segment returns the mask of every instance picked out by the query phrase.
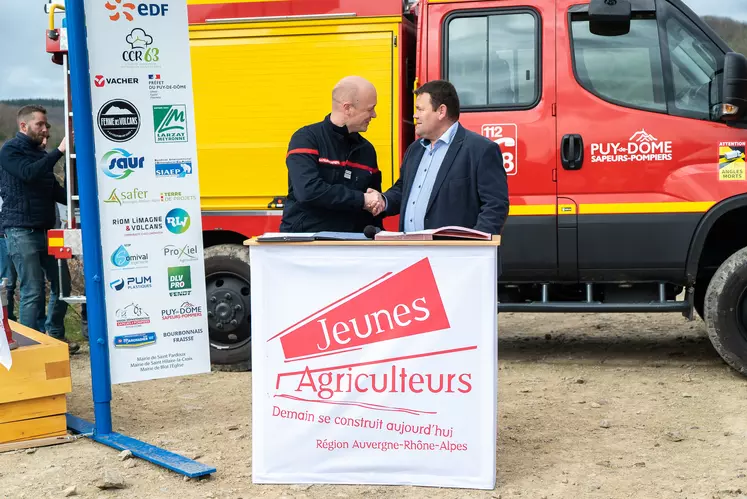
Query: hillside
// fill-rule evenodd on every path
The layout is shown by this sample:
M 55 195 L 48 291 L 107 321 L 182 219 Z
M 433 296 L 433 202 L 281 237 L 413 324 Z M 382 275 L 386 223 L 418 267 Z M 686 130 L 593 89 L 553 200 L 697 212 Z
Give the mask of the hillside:
M 730 47 L 733 51 L 747 55 L 747 23 L 736 21 L 725 17 L 709 16 L 703 16 L 706 22 Z

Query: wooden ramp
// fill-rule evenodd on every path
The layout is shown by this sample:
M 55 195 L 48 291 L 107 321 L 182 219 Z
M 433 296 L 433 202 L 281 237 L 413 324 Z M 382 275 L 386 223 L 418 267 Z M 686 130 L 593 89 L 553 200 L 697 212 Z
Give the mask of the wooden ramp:
M 68 344 L 14 322 L 10 321 L 13 337 L 18 343 L 18 348 L 12 351 L 13 364 L 9 372 L 0 365 L 0 445 L 63 436 L 67 434 L 66 411 L 66 394 L 72 392 Z

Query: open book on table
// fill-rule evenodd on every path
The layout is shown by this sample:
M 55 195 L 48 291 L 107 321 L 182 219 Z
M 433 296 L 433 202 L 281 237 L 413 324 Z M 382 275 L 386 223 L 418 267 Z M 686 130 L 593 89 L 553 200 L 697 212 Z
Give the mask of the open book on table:
M 375 236 L 375 240 L 432 240 L 455 239 L 466 239 L 490 241 L 492 238 L 491 234 L 473 229 L 459 226 L 447 226 L 441 228 L 407 232 L 398 232 L 384 231 L 378 232 Z

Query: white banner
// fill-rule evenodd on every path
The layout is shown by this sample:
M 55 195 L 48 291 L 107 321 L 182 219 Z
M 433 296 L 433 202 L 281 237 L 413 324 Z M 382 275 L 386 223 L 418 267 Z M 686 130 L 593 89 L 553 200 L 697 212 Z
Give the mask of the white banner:
M 110 364 L 112 384 L 208 372 L 210 368 L 201 218 L 186 0 L 151 3 L 134 3 L 109 0 L 86 0 L 85 4 L 103 250 Z
M 497 377 L 496 248 L 487 246 L 375 246 L 317 246 L 268 243 L 251 247 L 252 273 L 253 388 L 253 477 L 254 483 L 338 483 L 403 484 L 492 489 L 495 484 Z
M 4 327 L 0 327 L 0 365 L 2 365 L 8 370 L 10 370 L 12 366 L 12 356 L 6 333 Z M 4 320 L 4 308 L 0 305 L 0 324 L 3 324 Z M 5 292 L 4 288 L 2 292 Z

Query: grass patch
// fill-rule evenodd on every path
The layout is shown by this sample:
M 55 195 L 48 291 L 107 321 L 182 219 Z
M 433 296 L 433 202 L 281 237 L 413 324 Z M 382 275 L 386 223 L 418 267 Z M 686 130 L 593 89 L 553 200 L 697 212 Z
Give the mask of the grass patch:
M 65 334 L 68 339 L 79 343 L 83 343 L 89 341 L 83 335 L 81 330 L 82 326 L 80 310 L 81 305 L 78 304 L 74 305 L 69 305 L 64 321 L 65 327 Z

